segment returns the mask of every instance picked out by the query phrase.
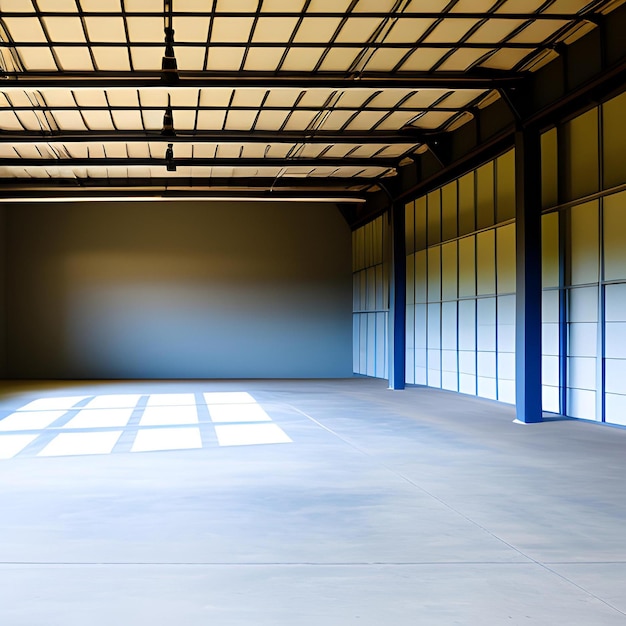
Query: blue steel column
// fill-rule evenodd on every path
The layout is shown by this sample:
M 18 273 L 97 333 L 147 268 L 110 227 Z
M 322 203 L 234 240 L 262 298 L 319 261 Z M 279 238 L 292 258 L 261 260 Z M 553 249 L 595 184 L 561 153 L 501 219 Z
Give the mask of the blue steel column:
M 516 419 L 524 423 L 542 422 L 541 349 L 541 310 L 542 288 L 541 263 L 541 158 L 539 133 L 534 128 L 516 131 L 515 140 L 516 225 Z
M 393 204 L 390 209 L 391 250 L 390 267 L 390 291 L 388 335 L 389 363 L 389 388 L 396 390 L 405 389 L 405 357 L 406 335 L 406 255 L 405 232 L 405 211 L 403 205 Z

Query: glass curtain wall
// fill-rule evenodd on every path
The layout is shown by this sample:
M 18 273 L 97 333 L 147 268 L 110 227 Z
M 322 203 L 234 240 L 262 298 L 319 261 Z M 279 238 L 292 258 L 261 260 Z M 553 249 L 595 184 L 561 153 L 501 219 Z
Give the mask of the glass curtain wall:
M 569 416 L 626 425 L 626 127 L 623 121 L 623 112 L 626 107 L 626 93 L 609 100 L 542 134 L 543 277 L 543 410 L 563 413 Z
M 496 159 L 406 205 L 407 301 L 406 382 L 445 389 L 515 403 L 515 226 L 514 151 L 510 150 Z
M 387 252 L 388 225 L 386 216 L 381 216 L 353 232 L 353 369 L 354 373 L 386 379 L 388 375 L 387 336 L 388 330 L 389 295 Z

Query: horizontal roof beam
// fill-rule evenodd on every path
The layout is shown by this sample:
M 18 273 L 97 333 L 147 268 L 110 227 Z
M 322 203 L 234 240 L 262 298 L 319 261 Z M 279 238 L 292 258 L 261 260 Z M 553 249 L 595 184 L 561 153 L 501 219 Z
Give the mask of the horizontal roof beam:
M 404 131 L 309 131 L 229 131 L 177 131 L 174 136 L 163 135 L 161 131 L 33 131 L 0 131 L 0 144 L 5 143 L 15 144 L 44 142 L 49 143 L 99 143 L 120 142 L 124 143 L 141 142 L 194 143 L 229 143 L 294 144 L 401 144 L 414 145 L 430 141 L 439 136 L 439 132 L 411 128 Z
M 231 187 L 280 189 L 289 188 L 309 188 L 333 190 L 341 189 L 345 190 L 356 187 L 369 187 L 377 184 L 378 179 L 374 178 L 332 176 L 334 177 L 309 176 L 305 177 L 205 177 L 147 178 L 143 177 L 121 178 L 34 178 L 30 179 L 0 178 L 0 188 L 4 189 L 3 193 L 9 190 L 23 191 L 33 188 L 70 188 L 75 190 L 93 188 L 139 188 L 148 187 L 197 189 L 204 188 L 220 188 Z
M 302 17 L 307 18 L 377 18 L 384 19 L 388 18 L 433 19 L 478 19 L 529 20 L 566 21 L 578 22 L 588 20 L 593 14 L 550 13 L 520 12 L 513 13 L 505 12 L 463 11 L 465 12 L 423 11 L 418 12 L 380 11 L 354 12 L 347 14 L 343 10 L 318 12 L 242 11 L 226 11 L 204 10 L 200 9 L 194 12 L 173 10 L 167 14 L 173 17 L 191 17 L 195 18 L 214 17 L 247 18 L 264 17 L 268 18 L 281 17 L 287 17 L 295 19 Z M 150 17 L 164 18 L 164 11 L 87 11 L 78 11 L 74 12 L 49 10 L 29 11 L 2 10 L 2 18 L 47 17 L 101 17 L 108 18 L 121 16 L 125 17 L 142 18 Z
M 210 88 L 284 88 L 308 90 L 316 88 L 333 89 L 455 89 L 493 89 L 520 85 L 526 81 L 527 75 L 499 70 L 487 70 L 478 69 L 467 72 L 439 71 L 435 72 L 365 72 L 361 73 L 329 72 L 300 72 L 282 71 L 278 72 L 246 71 L 227 72 L 223 71 L 179 71 L 175 87 Z M 0 88 L 36 88 L 50 87 L 75 89 L 94 88 L 100 89 L 115 88 L 172 88 L 172 84 L 167 82 L 160 71 L 99 71 L 48 71 L 4 72 L 6 79 L 0 79 Z
M 0 158 L 0 166 L 7 167 L 97 167 L 141 167 L 173 165 L 179 167 L 268 167 L 273 168 L 310 167 L 314 168 L 323 167 L 339 168 L 347 167 L 395 169 L 398 163 L 398 159 L 380 158 L 353 158 L 349 157 L 341 158 L 232 158 L 174 158 L 170 160 L 162 158 L 17 158 Z

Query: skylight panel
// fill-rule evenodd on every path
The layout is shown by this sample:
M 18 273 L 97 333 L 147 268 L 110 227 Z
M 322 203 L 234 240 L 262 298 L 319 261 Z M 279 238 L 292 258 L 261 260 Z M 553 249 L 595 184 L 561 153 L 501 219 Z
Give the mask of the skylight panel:
M 428 71 L 450 50 L 440 49 L 418 48 L 403 64 L 400 68 L 401 71 Z
M 213 26 L 211 36 L 211 42 L 248 42 L 250 37 L 250 33 L 253 23 L 253 18 L 245 17 L 216 17 L 213 21 Z
M 206 43 L 208 39 L 208 34 L 210 22 L 210 18 L 199 15 L 194 17 L 174 16 L 173 21 L 173 27 L 175 31 L 175 40 L 178 42 L 197 42 Z M 176 55 L 178 58 L 178 50 Z
M 435 20 L 431 19 L 407 18 L 398 18 L 386 37 L 384 42 L 395 43 L 416 43 L 432 25 Z
M 378 71 L 391 72 L 394 68 L 410 50 L 405 48 L 395 48 L 391 49 L 379 49 L 365 62 L 363 69 L 369 71 Z
M 250 71 L 275 71 L 280 63 L 282 57 L 285 51 L 285 47 L 279 48 L 273 48 L 261 48 L 250 51 L 246 59 L 244 69 Z
M 369 130 L 379 122 L 384 116 L 386 112 L 376 111 L 362 111 L 349 124 L 347 128 L 349 130 Z
M 53 16 L 43 18 L 46 29 L 52 42 L 85 42 L 85 38 L 81 21 L 78 17 L 62 17 Z
M 320 43 L 329 42 L 337 30 L 341 22 L 341 18 L 311 17 L 305 17 L 302 21 L 298 29 L 294 39 L 295 42 L 310 43 Z
M 357 18 L 353 17 L 346 20 L 335 41 L 342 43 L 364 43 L 368 41 L 382 22 L 382 20 L 375 18 Z
M 257 20 L 252 39 L 253 42 L 270 43 L 277 42 L 284 43 L 288 42 L 297 23 L 297 18 L 293 17 L 262 17 Z
M 495 44 L 501 42 L 525 22 L 521 20 L 509 20 L 492 18 L 485 23 L 475 32 L 469 37 L 468 41 L 474 43 L 486 43 Z
M 313 71 L 317 65 L 325 49 L 323 48 L 290 48 L 284 62 L 280 69 L 284 71 Z
M 87 48 L 65 47 L 55 47 L 54 51 L 62 70 L 69 71 L 93 71 L 94 69 L 93 63 L 91 57 Z
M 88 16 L 84 18 L 89 38 L 92 43 L 102 42 L 119 43 L 124 43 L 127 41 L 124 27 L 124 20 L 120 17 L 90 17 Z
M 218 49 L 209 47 L 209 50 L 207 64 L 207 70 L 235 71 L 239 69 L 245 52 L 245 48 L 224 48 Z
M 445 19 L 437 25 L 433 31 L 425 38 L 425 43 L 452 43 L 457 42 L 463 38 L 473 26 L 477 24 L 479 20 L 475 19 L 468 19 L 461 18 L 457 19 Z

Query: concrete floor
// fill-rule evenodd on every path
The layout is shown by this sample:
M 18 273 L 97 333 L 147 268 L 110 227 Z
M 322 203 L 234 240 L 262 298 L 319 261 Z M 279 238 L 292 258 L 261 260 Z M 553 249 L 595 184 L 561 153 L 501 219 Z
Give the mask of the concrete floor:
M 143 394 L 125 426 L 63 427 L 80 412 L 77 406 L 43 428 L 19 429 L 19 418 L 0 432 L 0 442 L 19 441 L 22 448 L 0 460 L 0 622 L 3 626 L 166 625 L 412 626 L 529 624 L 583 626 L 626 624 L 626 430 L 566 419 L 525 426 L 513 423 L 513 408 L 492 402 L 424 388 L 390 392 L 383 380 L 357 379 L 342 381 L 209 381 L 73 383 L 1 382 L 0 418 L 5 418 L 35 399 L 84 396 L 79 405 L 113 394 Z M 202 397 L 203 392 L 248 392 L 268 415 L 258 424 L 284 434 L 281 443 L 255 443 L 255 430 L 244 446 L 227 437 Z M 162 423 L 149 425 L 142 416 L 150 394 L 196 394 L 198 424 L 176 418 L 180 409 L 173 400 Z M 176 429 L 201 432 L 194 449 L 135 452 L 138 432 L 158 431 L 162 448 L 179 446 Z M 61 434 L 90 433 L 113 440 L 108 449 L 81 454 L 79 436 L 67 448 L 51 443 Z

